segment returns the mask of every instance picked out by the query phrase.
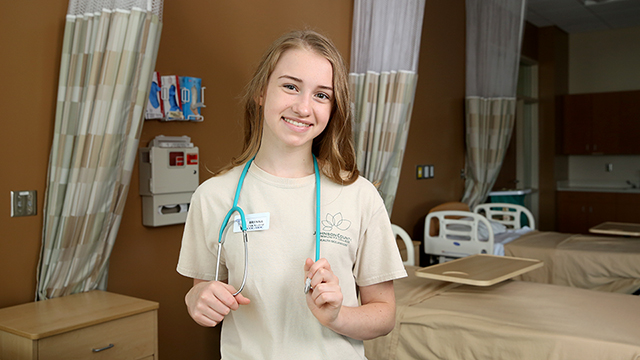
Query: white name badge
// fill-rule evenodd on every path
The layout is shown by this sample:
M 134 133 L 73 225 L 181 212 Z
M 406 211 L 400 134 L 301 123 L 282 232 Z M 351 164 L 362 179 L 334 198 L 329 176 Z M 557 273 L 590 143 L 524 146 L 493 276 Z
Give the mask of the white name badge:
M 249 214 L 245 215 L 246 219 L 247 231 L 254 231 L 269 230 L 270 213 L 257 213 L 255 214 Z M 235 215 L 234 220 L 233 231 L 237 233 L 237 232 L 241 232 L 241 219 L 239 215 Z

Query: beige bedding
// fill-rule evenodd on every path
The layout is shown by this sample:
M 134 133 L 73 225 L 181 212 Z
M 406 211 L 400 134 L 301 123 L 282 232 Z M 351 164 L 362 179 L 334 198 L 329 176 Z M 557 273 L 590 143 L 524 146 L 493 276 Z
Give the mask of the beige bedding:
M 407 267 L 409 277 L 394 281 L 397 303 L 396 327 L 389 335 L 365 342 L 366 355 L 369 360 L 410 359 L 496 359 L 597 359 L 636 360 L 640 358 L 640 297 L 622 294 L 589 291 L 575 288 L 510 280 L 488 287 L 478 287 L 448 283 L 416 277 L 414 273 L 416 268 Z
M 542 268 L 534 270 L 517 278 L 521 280 L 569 286 L 602 291 L 632 294 L 640 288 L 640 238 L 631 238 L 607 236 L 578 235 L 553 232 L 545 232 L 533 231 L 505 245 L 505 255 L 542 260 L 545 264 Z

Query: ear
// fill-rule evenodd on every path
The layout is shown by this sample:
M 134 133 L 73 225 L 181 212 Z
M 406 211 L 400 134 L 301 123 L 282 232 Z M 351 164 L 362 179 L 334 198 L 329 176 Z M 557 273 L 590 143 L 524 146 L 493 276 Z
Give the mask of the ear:
M 256 98 L 258 99 L 256 99 L 259 105 L 259 106 L 263 106 L 264 104 L 264 97 L 265 96 L 261 95 Z

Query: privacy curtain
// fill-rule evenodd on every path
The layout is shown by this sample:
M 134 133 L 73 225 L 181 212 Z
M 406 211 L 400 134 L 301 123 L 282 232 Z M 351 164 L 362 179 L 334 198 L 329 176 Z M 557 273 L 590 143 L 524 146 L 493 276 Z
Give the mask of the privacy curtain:
M 106 290 L 108 260 L 118 231 L 129 186 L 143 121 L 143 115 L 159 44 L 161 30 L 162 0 L 70 0 L 64 33 L 53 140 L 51 149 L 45 198 L 42 243 L 38 272 L 36 301 L 96 289 Z
M 516 91 L 524 17 L 525 0 L 466 0 L 466 95 L 465 106 L 466 128 L 466 173 L 465 192 L 462 200 L 472 208 L 485 201 L 497 178 L 510 140 L 516 113 Z
M 356 151 L 357 165 L 362 175 L 376 185 L 385 203 L 386 208 L 390 216 L 395 199 L 408 132 L 415 93 L 420 42 L 425 0 L 355 0 L 351 50 L 351 73 L 349 77 L 353 99 L 354 119 L 354 136 Z

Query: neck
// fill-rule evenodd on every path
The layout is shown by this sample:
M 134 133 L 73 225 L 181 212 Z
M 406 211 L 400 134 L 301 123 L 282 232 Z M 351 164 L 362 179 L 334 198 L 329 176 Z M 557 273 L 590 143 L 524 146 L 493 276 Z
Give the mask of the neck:
M 314 173 L 313 157 L 311 151 L 297 151 L 274 154 L 265 149 L 261 148 L 256 155 L 254 162 L 256 165 L 266 172 L 279 177 L 290 178 L 298 178 L 307 176 Z

